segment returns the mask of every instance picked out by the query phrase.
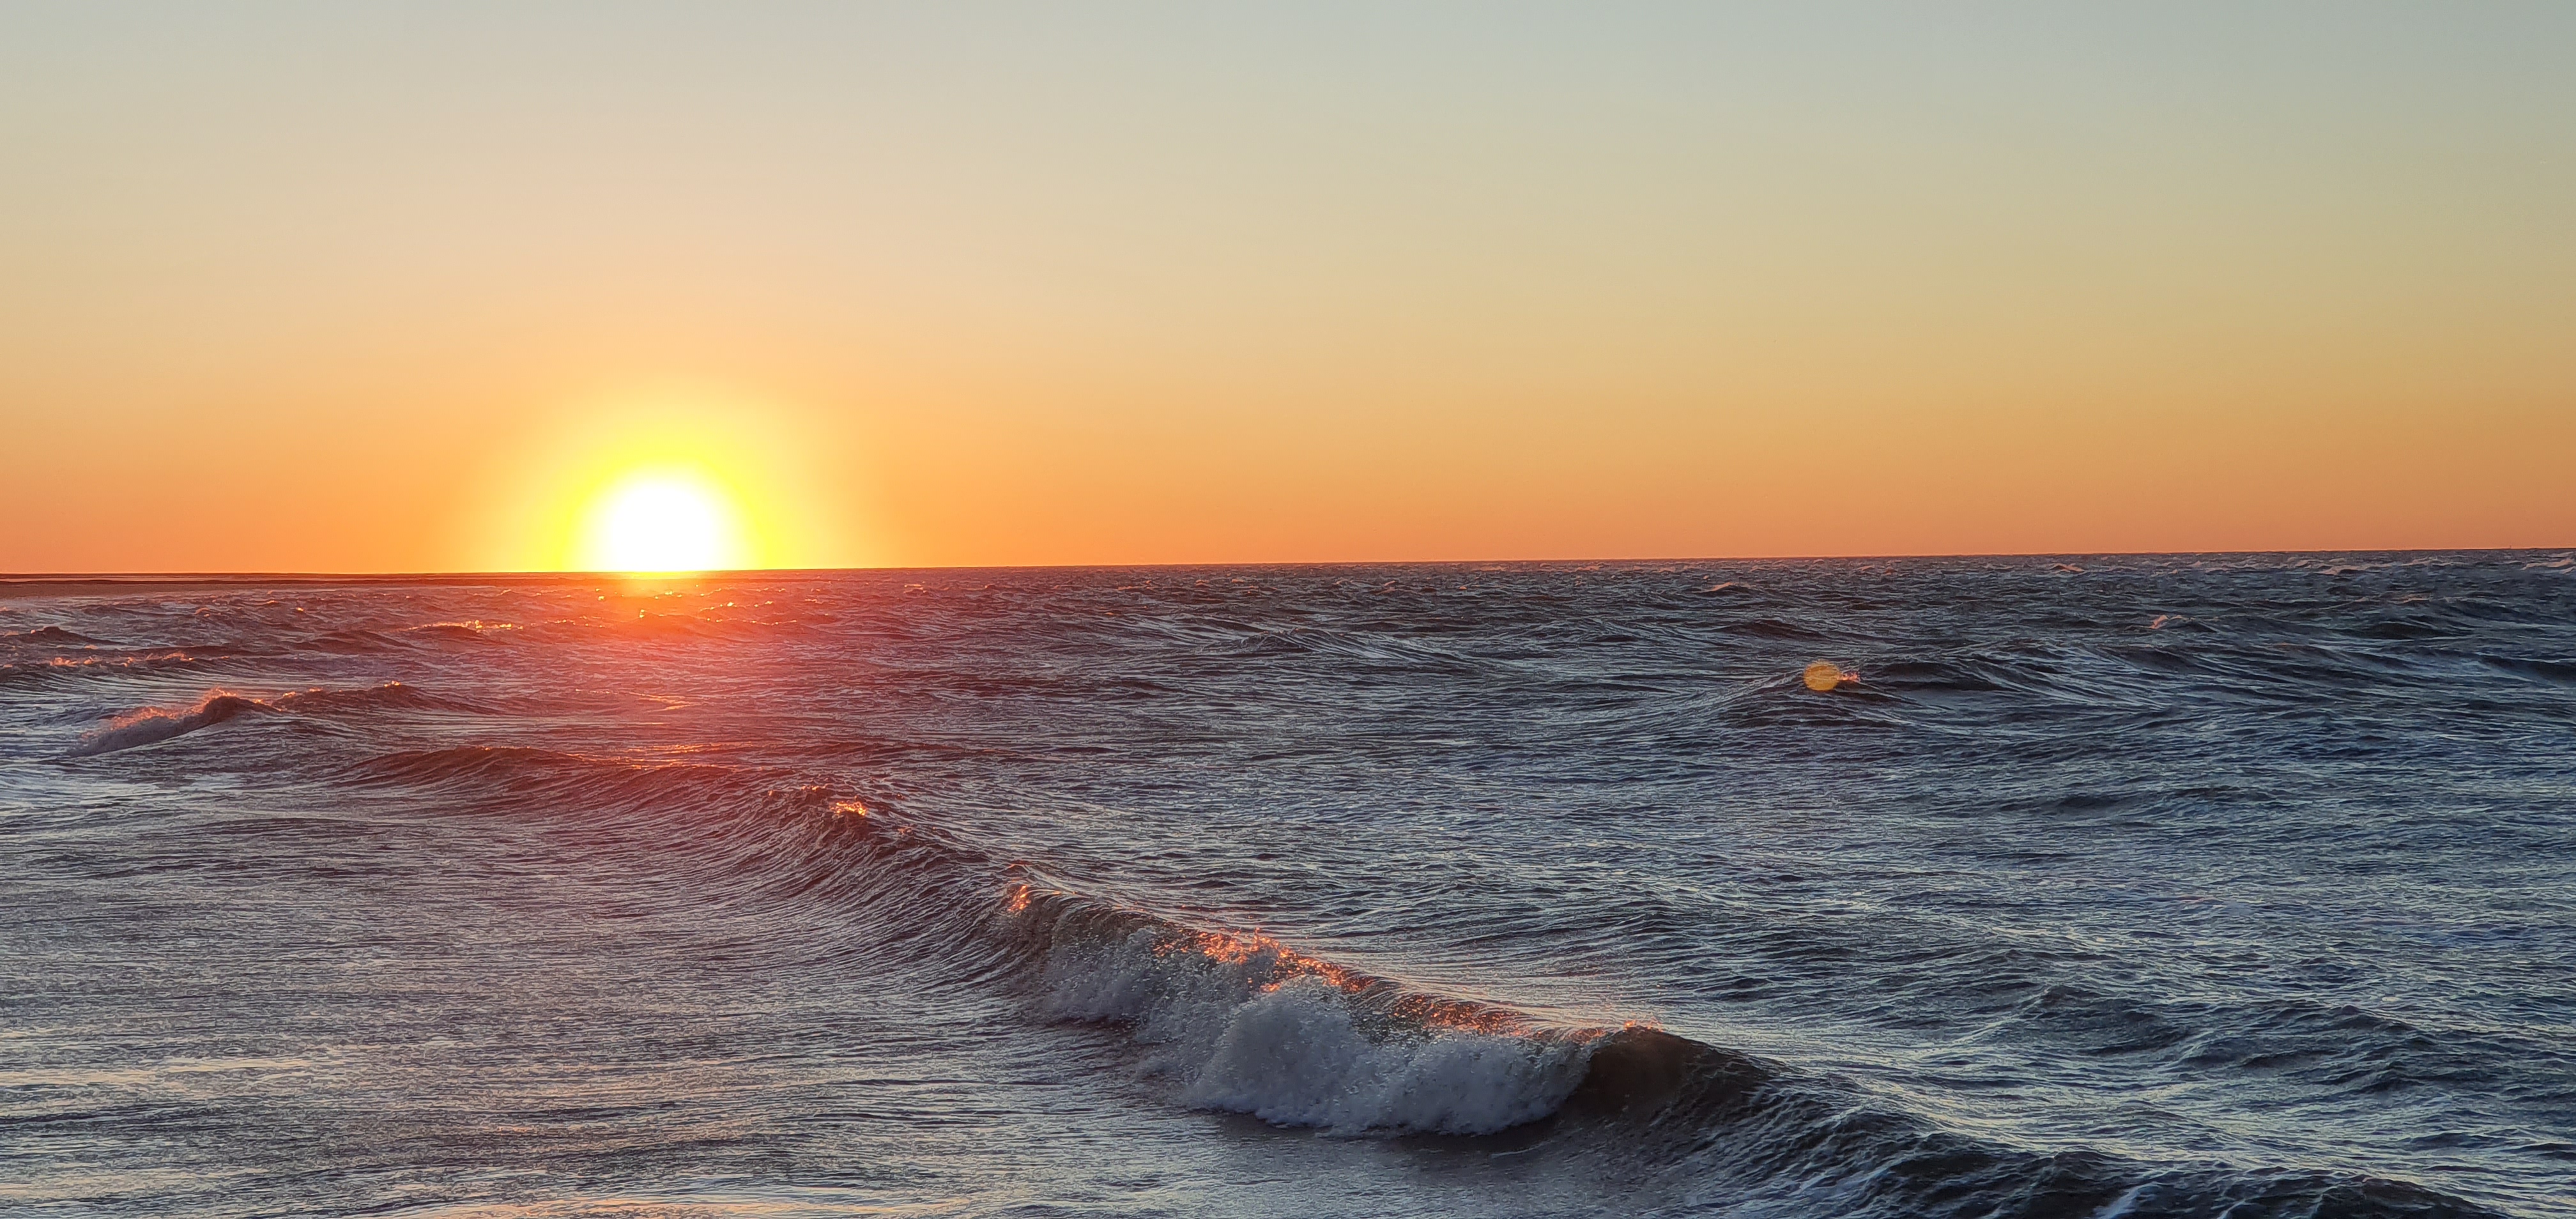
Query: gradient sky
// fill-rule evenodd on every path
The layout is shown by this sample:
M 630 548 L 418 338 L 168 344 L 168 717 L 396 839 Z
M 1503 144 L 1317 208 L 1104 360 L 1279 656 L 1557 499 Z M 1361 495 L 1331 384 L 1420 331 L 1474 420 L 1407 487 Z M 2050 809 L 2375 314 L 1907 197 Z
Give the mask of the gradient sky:
M 770 523 L 770 561 L 805 565 L 1195 562 L 2576 545 L 2576 4 L 1049 5 L 16 4 L 0 18 L 0 571 L 413 570 L 546 566 L 582 481 L 636 453 L 708 454 Z

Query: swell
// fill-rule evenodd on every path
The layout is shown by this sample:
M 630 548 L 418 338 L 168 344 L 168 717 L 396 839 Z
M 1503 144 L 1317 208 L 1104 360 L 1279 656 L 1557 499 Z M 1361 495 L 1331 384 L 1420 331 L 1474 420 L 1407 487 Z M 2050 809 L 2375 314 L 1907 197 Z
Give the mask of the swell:
M 243 649 L 214 643 L 176 643 L 142 646 L 126 646 L 49 624 L 18 632 L 0 632 L 0 686 L 26 685 L 45 686 L 108 675 L 136 677 L 201 666 L 243 656 Z
M 47 686 L 102 675 L 133 677 L 203 666 L 232 656 L 228 650 L 199 648 L 125 652 L 91 651 L 18 662 L 0 662 L 0 685 L 24 685 Z
M 789 782 L 754 767 L 619 760 L 506 745 L 385 754 L 349 771 L 355 783 L 430 796 L 439 807 L 540 816 L 592 849 L 630 851 L 640 866 L 687 871 L 687 899 L 742 905 L 778 927 L 795 927 L 811 965 L 1009 992 L 1040 1022 L 1101 1028 L 1132 1046 L 1138 1071 L 1178 1104 L 1350 1135 L 1512 1139 L 1512 1149 L 1561 1158 L 1568 1171 L 1607 1172 L 1680 1197 L 1727 1197 L 1801 1211 L 1888 1217 L 1998 1215 L 2472 1216 L 2497 1213 L 2408 1183 L 2337 1172 L 2143 1161 L 2082 1150 L 2034 1151 L 1947 1129 L 1861 1087 L 1653 1027 L 1555 1027 L 1506 1005 L 1445 996 L 1309 954 L 1260 933 L 1207 926 L 1092 895 L 1042 865 L 999 858 L 880 794 Z

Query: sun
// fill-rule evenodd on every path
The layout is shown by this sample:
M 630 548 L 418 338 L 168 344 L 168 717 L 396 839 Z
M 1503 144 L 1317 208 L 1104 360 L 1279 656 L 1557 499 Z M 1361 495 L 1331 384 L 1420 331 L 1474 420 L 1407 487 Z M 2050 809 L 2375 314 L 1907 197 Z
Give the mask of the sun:
M 495 448 L 489 486 L 476 513 L 459 515 L 459 532 L 472 530 L 498 570 L 629 573 L 654 582 L 701 573 L 867 566 L 852 546 L 863 483 L 855 444 L 832 420 L 722 388 L 676 383 L 618 390 L 541 409 L 511 445 Z
M 611 481 L 593 499 L 584 517 L 577 553 L 579 565 L 590 570 L 647 573 L 681 573 L 730 569 L 745 566 L 745 547 L 739 512 L 722 488 L 703 476 L 689 471 L 637 471 Z

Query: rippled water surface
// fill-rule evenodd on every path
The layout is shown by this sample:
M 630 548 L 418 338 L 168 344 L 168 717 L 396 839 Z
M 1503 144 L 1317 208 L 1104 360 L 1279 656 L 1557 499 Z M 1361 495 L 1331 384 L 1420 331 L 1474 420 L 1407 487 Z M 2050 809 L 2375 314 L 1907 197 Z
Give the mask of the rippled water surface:
M 2559 552 L 2434 555 L 764 574 L 652 585 L 563 578 L 0 585 L 0 1209 L 27 1214 L 655 1214 L 2081 1216 L 2576 1215 L 2576 561 Z M 1821 657 L 1861 675 L 1823 694 L 1798 680 Z

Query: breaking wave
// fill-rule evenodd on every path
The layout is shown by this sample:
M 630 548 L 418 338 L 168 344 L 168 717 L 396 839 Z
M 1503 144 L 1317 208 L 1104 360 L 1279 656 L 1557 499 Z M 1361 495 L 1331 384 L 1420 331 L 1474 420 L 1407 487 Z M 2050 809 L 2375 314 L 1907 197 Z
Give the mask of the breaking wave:
M 1179 1100 L 1193 1107 L 1247 1113 L 1269 1122 L 1355 1133 L 1374 1130 L 1463 1135 L 1489 1134 L 1551 1116 L 1579 1086 L 1602 1030 L 1543 1030 L 1504 1008 L 1433 998 L 1289 949 L 1267 936 L 1195 930 L 1145 914 L 1064 894 L 1037 895 L 1021 886 L 1004 903 L 1016 931 L 1045 944 L 1039 973 L 1040 1011 L 1058 1019 L 1119 1025 L 1150 1052 L 1146 1069 L 1179 1082 Z
M 492 809 L 552 809 L 565 829 L 657 854 L 686 850 L 710 896 L 753 905 L 784 927 L 853 918 L 881 931 L 886 970 L 921 971 L 1015 995 L 1036 1020 L 1112 1032 L 1132 1051 L 1136 1072 L 1175 1104 L 1344 1136 L 1510 1138 L 1512 1147 L 1572 1156 L 1684 1196 L 1709 1191 L 1866 1216 L 2125 1215 L 2479 1216 L 2496 1213 L 2412 1184 L 2335 1172 L 2145 1162 L 2091 1151 L 2042 1152 L 1994 1143 L 1948 1129 L 1851 1085 L 1648 1025 L 1556 1027 L 1504 1004 L 1449 997 L 1298 950 L 1264 933 L 1210 927 L 1092 895 L 1034 864 L 996 859 L 891 802 L 819 786 L 767 785 L 759 771 L 719 765 L 598 758 L 524 747 L 463 747 L 383 755 L 355 772 L 361 782 L 434 792 L 441 808 L 481 791 Z

